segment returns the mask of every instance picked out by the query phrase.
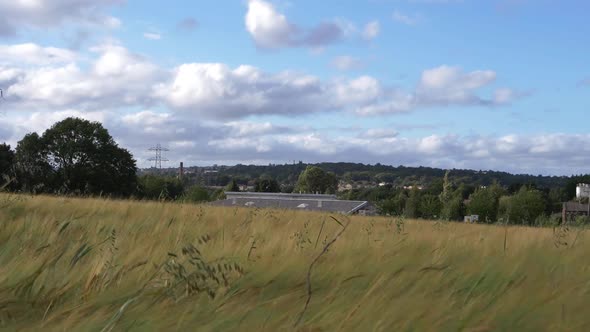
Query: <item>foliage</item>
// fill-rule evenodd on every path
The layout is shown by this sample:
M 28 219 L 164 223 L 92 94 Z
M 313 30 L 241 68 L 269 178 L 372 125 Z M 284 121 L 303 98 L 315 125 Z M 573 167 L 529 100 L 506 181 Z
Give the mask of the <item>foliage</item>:
M 137 187 L 137 181 L 135 160 L 127 150 L 119 147 L 103 126 L 99 123 L 76 118 L 68 118 L 55 124 L 43 133 L 41 137 L 35 133 L 28 134 L 17 144 L 15 159 L 15 171 L 18 185 L 21 190 L 31 192 L 51 192 L 81 194 L 128 196 L 135 192 Z
M 335 174 L 330 172 L 326 172 L 322 169 L 318 167 L 314 166 L 308 166 L 300 175 L 297 184 L 295 188 L 295 192 L 312 193 L 332 193 L 332 194 L 336 192 L 338 182 Z
M 153 175 L 146 175 L 139 177 L 139 195 L 141 198 L 162 200 L 175 200 L 179 198 L 183 195 L 184 189 L 182 182 L 178 178 Z
M 453 186 L 449 177 L 450 171 L 447 171 L 443 179 L 443 189 L 439 197 L 441 204 L 441 218 L 445 220 L 461 220 L 464 214 L 463 193 L 463 186 L 457 190 L 453 190 Z
M 421 196 L 421 201 L 419 207 L 420 214 L 422 218 L 426 219 L 430 219 L 432 220 L 440 218 L 442 208 L 442 204 L 438 196 L 431 194 L 426 194 Z
M 200 186 L 190 186 L 185 192 L 182 197 L 183 201 L 190 202 L 205 202 L 210 201 L 210 196 L 208 191 L 204 188 Z
M 46 149 L 40 136 L 36 133 L 30 133 L 24 136 L 22 140 L 18 142 L 15 155 L 15 162 L 16 184 L 22 191 L 34 193 L 37 192 L 49 192 L 53 190 L 54 184 L 55 173 L 48 162 Z
M 491 223 L 496 222 L 500 197 L 502 196 L 503 192 L 502 188 L 499 185 L 495 184 L 489 187 L 477 189 L 470 197 L 467 209 L 468 214 L 473 215 L 479 215 L 479 222 L 484 222 Z
M 225 190 L 231 192 L 239 192 L 240 190 L 240 189 L 236 180 L 234 179 L 233 179 L 226 185 Z
M 257 179 L 255 183 L 255 191 L 257 192 L 276 193 L 281 192 L 281 189 L 279 184 L 276 180 L 267 178 L 263 178 L 265 179 Z
M 408 199 L 407 197 L 404 213 L 405 216 L 409 218 L 416 218 L 420 217 L 421 203 L 421 194 L 417 187 L 413 187 L 409 194 Z
M 406 207 L 406 202 L 408 197 L 405 191 L 402 191 L 395 195 L 391 198 L 384 200 L 378 205 L 380 213 L 386 215 L 394 215 L 399 216 L 403 215 Z
M 500 198 L 499 205 L 499 216 L 513 224 L 518 224 L 533 225 L 538 217 L 544 214 L 545 208 L 545 201 L 541 192 L 535 189 L 524 186 L 513 196 L 504 196 Z
M 441 215 L 446 220 L 461 221 L 465 213 L 465 206 L 463 200 L 461 196 L 455 196 L 442 208 Z
M 4 175 L 12 175 L 15 155 L 14 151 L 11 150 L 10 145 L 4 144 L 0 144 L 0 182 Z

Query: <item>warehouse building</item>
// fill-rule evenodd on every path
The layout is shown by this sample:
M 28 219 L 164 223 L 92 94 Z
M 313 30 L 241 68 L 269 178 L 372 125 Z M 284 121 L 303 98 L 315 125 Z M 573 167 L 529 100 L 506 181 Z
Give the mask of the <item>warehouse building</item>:
M 314 194 L 268 193 L 242 192 L 226 192 L 226 199 L 210 203 L 215 206 L 236 207 L 246 207 L 269 208 L 330 212 L 345 214 L 374 215 L 376 212 L 375 208 L 367 201 L 360 201 L 340 200 L 334 195 Z

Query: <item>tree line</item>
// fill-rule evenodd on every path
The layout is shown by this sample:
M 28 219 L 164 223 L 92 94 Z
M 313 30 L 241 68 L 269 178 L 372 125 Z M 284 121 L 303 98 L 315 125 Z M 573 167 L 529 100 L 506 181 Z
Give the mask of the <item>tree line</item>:
M 0 144 L 0 185 L 9 191 L 39 194 L 53 194 L 115 197 L 126 198 L 199 201 L 207 201 L 211 199 L 211 192 L 199 186 L 188 186 L 179 178 L 146 175 L 138 177 L 136 161 L 128 150 L 118 146 L 106 128 L 101 123 L 70 117 L 56 123 L 40 135 L 34 132 L 25 135 L 18 143 L 14 151 L 7 143 Z

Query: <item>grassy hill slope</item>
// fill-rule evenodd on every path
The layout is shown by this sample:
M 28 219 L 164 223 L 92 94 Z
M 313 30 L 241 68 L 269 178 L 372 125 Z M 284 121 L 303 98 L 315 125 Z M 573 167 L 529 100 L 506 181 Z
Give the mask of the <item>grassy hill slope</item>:
M 586 331 L 590 329 L 590 319 L 586 313 L 590 303 L 590 237 L 581 229 L 541 229 L 441 223 L 396 219 L 334 216 L 303 212 L 245 209 L 228 209 L 167 203 L 0 195 L 0 330 L 111 331 L 150 331 L 291 330 L 314 331 L 350 330 L 399 331 L 500 331 Z M 306 278 L 310 264 L 319 256 L 311 272 L 311 299 L 299 323 L 293 328 L 302 312 L 308 297 Z M 340 232 L 340 237 L 320 256 L 325 247 Z

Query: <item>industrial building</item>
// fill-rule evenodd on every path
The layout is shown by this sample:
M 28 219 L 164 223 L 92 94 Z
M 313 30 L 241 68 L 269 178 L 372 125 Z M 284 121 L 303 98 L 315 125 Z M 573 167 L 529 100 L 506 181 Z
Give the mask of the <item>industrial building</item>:
M 361 201 L 339 200 L 335 195 L 313 194 L 269 193 L 243 192 L 225 192 L 226 199 L 213 202 L 210 204 L 215 206 L 236 207 L 247 207 L 270 208 L 300 210 L 330 212 L 345 214 L 374 215 L 376 212 L 375 208 L 368 201 Z
M 577 217 L 584 216 L 590 216 L 590 202 L 587 201 L 590 200 L 590 185 L 586 184 L 578 184 L 576 188 L 576 198 L 577 202 L 564 202 L 562 210 L 562 222 L 567 223 L 571 221 L 575 221 Z M 583 201 L 586 201 L 587 204 L 584 204 Z

